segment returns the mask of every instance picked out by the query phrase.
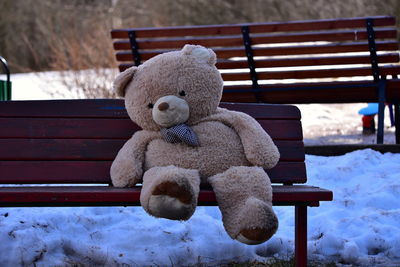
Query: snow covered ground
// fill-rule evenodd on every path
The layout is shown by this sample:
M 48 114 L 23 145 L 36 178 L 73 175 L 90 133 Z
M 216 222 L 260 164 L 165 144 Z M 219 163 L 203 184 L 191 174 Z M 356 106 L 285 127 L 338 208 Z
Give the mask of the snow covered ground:
M 180 222 L 151 218 L 139 207 L 98 207 L 94 208 L 0 208 L 0 266 L 72 266 L 77 263 L 93 266 L 182 266 L 200 263 L 217 266 L 225 262 L 248 260 L 266 261 L 270 257 L 289 257 L 293 254 L 294 216 L 293 207 L 275 207 L 280 221 L 279 230 L 273 238 L 264 244 L 256 246 L 246 246 L 229 238 L 223 228 L 219 211 L 214 207 L 199 207 L 193 217 L 187 222 Z M 321 204 L 320 208 L 309 208 L 308 250 L 310 258 L 325 261 L 334 261 L 345 266 L 400 266 L 400 154 L 383 154 L 367 149 L 336 157 L 307 156 L 308 183 L 330 189 L 334 191 L 334 201 Z M 301 105 L 306 141 L 310 143 L 367 142 L 359 137 L 360 125 L 357 110 L 366 105 Z M 53 97 L 42 90 L 43 86 L 41 79 L 28 75 L 20 75 L 20 81 L 16 78 L 13 84 L 14 99 L 48 99 Z M 339 119 L 344 119 L 349 125 L 344 126 Z M 387 128 L 389 135 L 394 130 Z
M 82 263 L 88 266 L 185 266 L 199 263 L 219 265 L 225 262 L 248 260 L 266 261 L 272 256 L 285 258 L 293 254 L 294 214 L 292 207 L 275 207 L 280 221 L 279 230 L 273 238 L 264 244 L 256 246 L 246 246 L 230 239 L 225 232 L 222 225 L 219 210 L 214 207 L 199 207 L 192 218 L 187 223 L 149 217 L 140 207 L 97 207 L 94 208 L 0 208 L 0 266 L 63 266 L 69 263 Z M 310 258 L 326 261 L 333 261 L 351 266 L 400 266 L 400 154 L 383 154 L 367 149 L 336 157 L 307 156 L 306 160 L 310 184 L 332 189 L 334 193 L 334 201 L 321 204 L 320 208 L 309 208 L 309 219 L 308 246 Z
M 59 80 L 60 75 L 59 72 L 44 72 L 40 73 L 19 73 L 11 75 L 12 89 L 12 100 L 32 100 L 51 99 L 55 98 L 54 93 L 57 91 L 67 92 L 67 90 L 62 84 Z M 67 94 L 65 98 L 73 98 L 72 94 Z M 0 79 L 5 80 L 5 75 L 0 75 Z

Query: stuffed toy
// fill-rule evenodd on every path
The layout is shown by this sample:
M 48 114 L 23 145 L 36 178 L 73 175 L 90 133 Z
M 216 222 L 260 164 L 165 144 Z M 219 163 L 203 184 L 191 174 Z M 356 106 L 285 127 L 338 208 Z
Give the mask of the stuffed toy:
M 116 93 L 125 98 L 125 105 L 130 118 L 143 129 L 137 132 L 126 142 L 117 155 L 110 170 L 112 182 L 115 187 L 130 187 L 142 182 L 142 187 L 140 199 L 142 207 L 152 216 L 176 220 L 188 220 L 195 211 L 199 192 L 200 183 L 210 183 L 215 193 L 225 229 L 231 238 L 247 244 L 259 244 L 269 239 L 277 231 L 278 221 L 272 207 L 272 191 L 270 179 L 263 168 L 273 168 L 279 160 L 279 153 L 271 138 L 253 118 L 246 114 L 217 107 L 222 96 L 223 82 L 221 76 L 216 67 L 216 55 L 212 50 L 196 45 L 185 45 L 182 50 L 164 53 L 151 58 L 141 65 L 129 68 L 117 76 L 113 85 Z

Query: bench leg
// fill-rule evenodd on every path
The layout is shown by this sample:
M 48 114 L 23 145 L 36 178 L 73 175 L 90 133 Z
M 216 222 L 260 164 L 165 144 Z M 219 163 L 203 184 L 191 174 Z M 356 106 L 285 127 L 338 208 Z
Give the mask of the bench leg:
M 400 101 L 399 103 L 398 101 L 394 103 L 395 127 L 395 134 L 396 144 L 400 144 Z
M 379 81 L 378 92 L 379 105 L 378 110 L 378 120 L 377 139 L 377 144 L 383 144 L 384 136 L 384 113 L 386 94 L 385 96 L 386 90 L 386 77 L 381 77 L 383 78 Z
M 303 267 L 307 266 L 307 206 L 295 206 L 295 266 L 298 267 Z

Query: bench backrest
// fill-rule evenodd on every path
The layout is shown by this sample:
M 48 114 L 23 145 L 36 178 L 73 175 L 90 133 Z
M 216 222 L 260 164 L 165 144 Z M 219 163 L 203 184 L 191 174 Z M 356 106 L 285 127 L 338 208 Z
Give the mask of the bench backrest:
M 54 100 L 50 101 L 10 101 L 0 102 L 0 184 L 110 184 L 109 170 L 112 162 L 120 148 L 133 133 L 139 129 L 128 117 L 122 100 Z M 281 153 L 281 158 L 279 164 L 268 172 L 273 182 L 278 183 L 306 183 L 306 173 L 304 161 L 304 150 L 299 110 L 294 106 L 249 104 L 223 104 L 224 107 L 245 112 L 255 117 L 274 139 Z
M 117 59 L 121 71 L 133 65 L 137 65 L 162 52 L 181 49 L 186 43 L 203 45 L 213 49 L 218 57 L 217 66 L 221 71 L 225 83 L 223 101 L 232 102 L 300 103 L 365 102 L 377 100 L 376 87 L 372 82 L 384 76 L 397 77 L 400 71 L 396 24 L 394 17 L 379 16 L 379 17 L 302 21 L 279 23 L 262 23 L 227 25 L 187 26 L 177 27 L 116 29 L 111 32 Z M 400 82 L 396 78 L 396 84 L 391 84 L 392 87 L 400 86 Z M 390 91 L 387 99 L 393 98 Z M 315 90 L 322 88 L 327 89 L 323 91 Z M 400 98 L 399 92 L 395 97 Z

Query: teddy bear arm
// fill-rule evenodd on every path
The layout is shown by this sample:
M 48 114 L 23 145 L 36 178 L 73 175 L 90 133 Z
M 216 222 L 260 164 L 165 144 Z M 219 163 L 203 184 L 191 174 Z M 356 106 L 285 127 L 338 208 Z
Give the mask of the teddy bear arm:
M 277 164 L 279 160 L 280 154 L 277 148 L 272 139 L 255 119 L 248 115 L 243 113 L 235 112 L 230 111 L 231 115 L 226 117 L 229 118 L 231 127 L 233 127 L 238 134 L 242 142 L 247 160 L 254 165 L 262 167 L 268 169 L 273 168 Z
M 143 165 L 145 156 L 145 152 L 147 148 L 148 143 L 156 137 L 151 132 L 147 131 L 139 131 L 134 134 L 131 139 L 128 140 L 120 150 L 112 164 L 110 171 L 111 179 L 114 186 L 119 187 L 131 187 L 140 182 L 141 182 L 143 174 Z
M 278 163 L 280 156 L 279 150 L 273 142 L 271 138 L 268 134 L 263 131 L 258 136 L 254 131 L 243 136 L 242 141 L 245 151 L 247 159 L 255 165 L 268 169 L 272 168 Z M 255 134 L 251 138 L 250 134 Z

